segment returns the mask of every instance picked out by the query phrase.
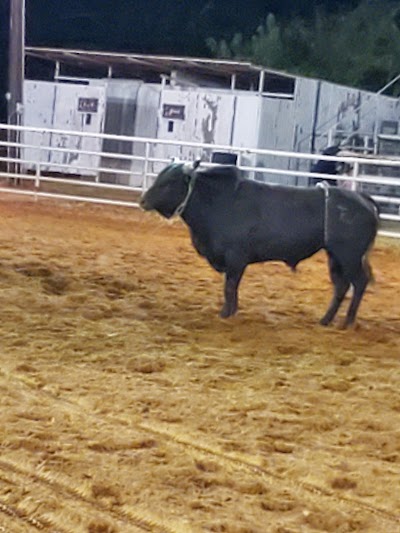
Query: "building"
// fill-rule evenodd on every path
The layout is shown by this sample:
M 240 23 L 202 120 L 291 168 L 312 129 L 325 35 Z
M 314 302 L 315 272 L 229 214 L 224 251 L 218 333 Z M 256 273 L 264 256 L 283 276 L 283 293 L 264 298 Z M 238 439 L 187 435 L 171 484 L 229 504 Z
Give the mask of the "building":
M 24 83 L 23 125 L 93 133 L 103 133 L 203 143 L 232 148 L 221 153 L 218 149 L 202 150 L 202 157 L 211 161 L 235 161 L 234 147 L 260 148 L 310 153 L 319 152 L 328 145 L 349 138 L 349 143 L 360 150 L 373 151 L 378 134 L 399 132 L 399 103 L 397 99 L 323 81 L 290 75 L 243 62 L 190 58 L 27 47 L 27 78 Z M 140 184 L 141 176 L 137 162 L 121 158 L 102 158 L 99 152 L 142 155 L 143 145 L 132 141 L 50 135 L 45 144 L 51 147 L 71 148 L 70 152 L 47 151 L 48 171 L 56 171 L 61 160 L 67 164 L 67 172 L 75 173 L 78 162 L 88 175 L 97 175 L 97 169 L 107 165 L 132 171 L 127 182 L 132 185 Z M 244 165 L 309 170 L 309 163 L 269 156 L 257 156 L 253 154 L 241 161 Z M 166 158 L 173 156 L 192 159 L 199 155 L 194 147 L 181 147 L 178 154 L 176 147 L 158 144 L 153 157 Z M 265 179 L 291 184 L 302 182 L 300 177 L 265 174 Z M 34 133 L 24 140 L 34 147 L 38 140 Z M 95 155 L 74 153 L 78 147 Z M 105 179 L 112 181 L 118 178 L 108 171 Z

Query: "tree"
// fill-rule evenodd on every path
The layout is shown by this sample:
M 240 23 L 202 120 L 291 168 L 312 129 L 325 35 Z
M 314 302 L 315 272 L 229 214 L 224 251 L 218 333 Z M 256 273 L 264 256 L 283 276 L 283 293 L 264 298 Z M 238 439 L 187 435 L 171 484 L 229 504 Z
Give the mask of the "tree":
M 293 73 L 326 79 L 338 83 L 376 91 L 386 84 L 400 72 L 400 10 L 394 0 L 381 0 L 373 2 L 365 0 L 356 7 L 329 12 L 319 7 L 311 19 L 296 17 L 290 20 L 278 19 L 271 13 L 250 39 L 235 35 L 230 42 L 210 39 L 206 42 L 215 57 L 230 57 L 236 59 L 245 59 L 270 68 L 284 70 Z

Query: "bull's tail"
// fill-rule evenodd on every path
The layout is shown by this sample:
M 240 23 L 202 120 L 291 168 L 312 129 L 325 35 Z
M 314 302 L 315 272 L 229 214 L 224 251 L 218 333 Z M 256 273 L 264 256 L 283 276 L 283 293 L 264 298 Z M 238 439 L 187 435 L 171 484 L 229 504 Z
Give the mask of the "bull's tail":
M 379 224 L 380 218 L 379 220 L 380 212 L 380 207 L 379 205 L 372 197 L 365 193 L 361 192 L 361 196 L 369 202 L 373 209 L 377 224 Z
M 372 243 L 362 258 L 362 267 L 368 279 L 368 284 L 372 284 L 371 285 L 375 284 L 376 280 L 373 271 L 372 267 L 369 261 L 369 257 L 372 247 Z
M 372 207 L 374 214 L 376 222 L 376 233 L 373 239 L 362 258 L 362 266 L 364 271 L 368 278 L 368 284 L 374 284 L 376 280 L 371 266 L 369 261 L 369 257 L 373 247 L 376 235 L 378 231 L 380 220 L 380 206 L 372 197 L 364 193 L 360 193 L 368 202 Z

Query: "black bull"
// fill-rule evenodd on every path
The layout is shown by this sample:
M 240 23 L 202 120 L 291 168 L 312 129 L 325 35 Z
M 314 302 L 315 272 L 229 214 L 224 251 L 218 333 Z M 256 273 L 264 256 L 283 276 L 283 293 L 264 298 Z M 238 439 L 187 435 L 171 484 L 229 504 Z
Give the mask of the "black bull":
M 347 327 L 354 322 L 360 303 L 371 275 L 371 269 L 368 262 L 368 252 L 372 246 L 378 229 L 378 211 L 372 200 L 354 192 L 332 187 L 303 188 L 269 185 L 241 178 L 235 166 L 220 166 L 207 169 L 197 169 L 199 162 L 193 164 L 173 163 L 160 172 L 154 183 L 141 199 L 141 207 L 146 210 L 155 210 L 168 219 L 179 213 L 190 229 L 193 245 L 200 255 L 204 256 L 215 270 L 225 274 L 225 301 L 221 311 L 221 317 L 228 317 L 236 313 L 238 305 L 238 287 L 247 264 L 268 261 L 282 261 L 294 269 L 298 263 L 322 249 L 327 250 L 331 280 L 334 286 L 334 294 L 328 310 L 320 322 L 325 326 L 333 320 L 350 286 L 353 286 L 353 295 L 343 326 Z

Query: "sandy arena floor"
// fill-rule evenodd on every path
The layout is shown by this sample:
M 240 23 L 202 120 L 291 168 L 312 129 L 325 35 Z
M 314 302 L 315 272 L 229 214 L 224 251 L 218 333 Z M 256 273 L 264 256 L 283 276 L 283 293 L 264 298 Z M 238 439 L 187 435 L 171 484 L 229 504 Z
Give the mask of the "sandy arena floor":
M 368 290 L 359 313 L 358 328 L 348 331 L 318 326 L 331 295 L 324 253 L 301 264 L 296 275 L 277 262 L 249 267 L 242 282 L 240 313 L 226 322 L 217 317 L 222 298 L 222 279 L 193 251 L 186 228 L 179 221 L 172 224 L 138 210 L 40 201 L 1 196 L 0 303 L 0 532 L 107 533 L 192 533 L 202 532 L 243 533 L 359 532 L 400 533 L 400 246 L 397 242 L 379 240 L 372 258 L 377 283 Z

